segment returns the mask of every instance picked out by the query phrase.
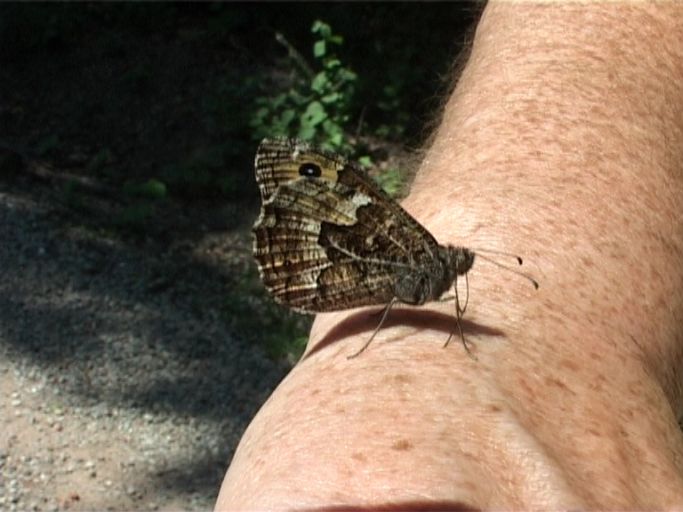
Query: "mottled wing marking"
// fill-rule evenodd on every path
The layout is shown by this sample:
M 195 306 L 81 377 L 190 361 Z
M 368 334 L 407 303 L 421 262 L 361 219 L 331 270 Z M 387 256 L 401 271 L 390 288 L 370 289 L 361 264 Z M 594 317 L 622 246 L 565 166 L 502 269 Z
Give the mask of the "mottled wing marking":
M 393 278 L 382 265 L 368 266 L 354 257 L 320 243 L 321 234 L 327 226 L 350 227 L 357 223 L 357 211 L 370 204 L 370 198 L 341 184 L 335 184 L 325 180 L 301 178 L 280 186 L 263 206 L 261 214 L 254 227 L 255 240 L 254 252 L 264 284 L 278 301 L 300 311 L 327 311 L 385 302 L 393 297 Z

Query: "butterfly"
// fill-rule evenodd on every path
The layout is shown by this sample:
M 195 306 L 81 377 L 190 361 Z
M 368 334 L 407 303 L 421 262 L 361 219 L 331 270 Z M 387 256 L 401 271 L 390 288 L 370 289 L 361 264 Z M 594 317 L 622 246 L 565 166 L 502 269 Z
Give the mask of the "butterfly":
M 459 323 L 466 306 L 461 308 L 457 295 L 457 277 L 467 275 L 475 260 L 475 252 L 465 247 L 441 244 L 416 220 L 374 182 L 359 165 L 337 154 L 321 150 L 297 139 L 271 138 L 262 140 L 256 153 L 255 173 L 262 200 L 261 212 L 253 227 L 254 241 L 253 251 L 263 283 L 276 301 L 296 311 L 308 313 L 335 311 L 371 305 L 386 305 L 384 313 L 373 335 L 353 357 L 364 351 L 377 333 L 392 306 L 398 302 L 416 306 L 438 300 L 453 286 L 456 294 L 456 319 L 463 343 L 468 349 Z

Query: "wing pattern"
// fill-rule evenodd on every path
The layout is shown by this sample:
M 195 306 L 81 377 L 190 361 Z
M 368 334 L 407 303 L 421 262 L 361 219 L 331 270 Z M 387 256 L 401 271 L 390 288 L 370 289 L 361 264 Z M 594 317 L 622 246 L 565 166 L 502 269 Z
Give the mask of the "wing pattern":
M 299 311 L 313 312 L 330 311 L 376 304 L 387 304 L 394 298 L 397 280 L 406 274 L 438 266 L 439 243 L 426 230 L 386 194 L 359 168 L 338 156 L 315 150 L 303 143 L 287 139 L 267 139 L 260 146 L 256 160 L 256 174 L 263 201 L 262 212 L 254 227 L 254 252 L 263 282 L 277 301 Z M 309 169 L 320 170 L 310 176 Z

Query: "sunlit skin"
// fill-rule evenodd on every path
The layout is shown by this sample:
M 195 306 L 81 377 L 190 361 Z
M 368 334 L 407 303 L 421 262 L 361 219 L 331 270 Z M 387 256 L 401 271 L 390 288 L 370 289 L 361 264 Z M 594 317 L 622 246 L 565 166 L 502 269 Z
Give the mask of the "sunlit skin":
M 287 510 L 338 506 L 415 508 L 432 504 L 435 509 L 460 506 L 503 509 L 662 509 L 683 506 L 683 442 L 676 418 L 682 413 L 680 386 L 683 313 L 683 45 L 683 3 L 547 3 L 489 2 L 477 28 L 471 54 L 404 206 L 443 244 L 518 252 L 541 285 L 537 291 L 527 281 L 478 259 L 469 274 L 469 303 L 462 326 L 476 360 L 455 342 L 442 349 L 453 322 L 453 302 L 433 302 L 418 309 L 397 305 L 369 348 L 357 358 L 347 358 L 366 342 L 376 324 L 378 307 L 317 316 L 306 355 L 280 385 L 249 426 L 230 465 L 216 505 L 217 509 Z

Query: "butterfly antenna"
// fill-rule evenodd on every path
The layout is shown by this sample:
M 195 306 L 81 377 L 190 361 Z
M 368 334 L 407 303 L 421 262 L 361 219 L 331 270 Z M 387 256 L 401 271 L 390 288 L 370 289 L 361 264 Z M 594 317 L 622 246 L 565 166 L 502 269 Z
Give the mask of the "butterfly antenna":
M 485 253 L 498 255 L 508 257 L 517 260 L 518 264 L 521 265 L 523 264 L 523 259 L 518 255 L 510 252 L 490 249 L 471 249 L 478 254 Z
M 523 264 L 523 259 L 519 256 L 509 252 L 486 249 L 476 249 L 474 251 L 477 256 L 501 268 L 511 272 L 529 281 L 533 285 L 535 289 L 539 289 L 539 282 L 527 273 L 521 271 L 497 261 L 490 257 L 486 256 L 487 253 L 514 258 L 520 266 Z

